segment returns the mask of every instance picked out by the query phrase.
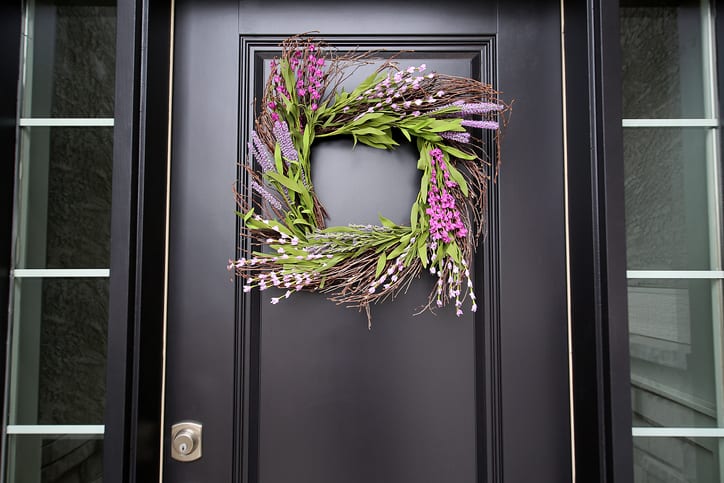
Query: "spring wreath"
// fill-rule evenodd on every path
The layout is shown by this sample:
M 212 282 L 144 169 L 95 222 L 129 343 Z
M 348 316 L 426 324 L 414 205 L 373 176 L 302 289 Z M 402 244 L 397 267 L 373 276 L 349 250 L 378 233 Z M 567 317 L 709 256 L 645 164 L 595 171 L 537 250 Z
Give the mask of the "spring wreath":
M 468 78 L 456 77 L 427 71 L 425 64 L 401 69 L 393 62 L 386 62 L 350 93 L 339 86 L 356 68 L 371 63 L 369 53 L 340 53 L 307 36 L 295 36 L 283 41 L 281 57 L 274 60 L 248 147 L 259 168 L 246 167 L 249 194 L 237 194 L 243 235 L 249 242 L 243 257 L 229 262 L 229 269 L 244 279 L 243 290 L 279 288 L 279 295 L 270 299 L 273 305 L 301 290 L 320 292 L 335 302 L 365 310 L 370 320 L 369 305 L 401 293 L 425 270 L 438 277 L 424 311 L 454 302 L 456 315 L 461 316 L 466 298 L 472 311 L 478 308 L 469 269 L 477 238 L 485 231 L 487 188 L 500 159 L 496 148 L 496 162 L 487 161 L 481 137 L 493 140 L 498 148 L 500 131 L 508 109 L 490 85 Z M 379 149 L 394 149 L 400 141 L 415 142 L 420 153 L 416 168 L 422 172 L 419 193 L 410 210 L 410 226 L 401 226 L 380 215 L 381 225 L 325 226 L 326 212 L 316 195 L 311 180 L 311 149 L 315 139 L 347 136 L 360 143 Z

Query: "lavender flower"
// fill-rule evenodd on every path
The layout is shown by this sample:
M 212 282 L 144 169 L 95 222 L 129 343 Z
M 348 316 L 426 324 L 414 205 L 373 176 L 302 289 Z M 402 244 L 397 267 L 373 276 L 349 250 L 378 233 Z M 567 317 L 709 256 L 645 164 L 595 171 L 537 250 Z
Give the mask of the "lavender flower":
M 462 125 L 468 127 L 484 129 L 495 130 L 499 129 L 499 125 L 497 121 L 490 121 L 468 120 L 462 120 Z
M 278 210 L 282 210 L 283 209 L 280 201 L 268 190 L 263 186 L 254 180 L 253 179 L 251 183 L 253 189 L 257 192 L 271 205 Z
M 441 106 L 433 110 L 432 113 L 451 107 L 459 107 L 461 112 L 448 113 L 449 116 L 462 117 L 468 117 L 470 116 L 486 114 L 492 112 L 504 110 L 504 105 L 490 102 L 478 103 L 466 103 L 463 101 L 455 101 L 455 102 Z
M 466 116 L 482 114 L 494 111 L 499 111 L 503 109 L 504 105 L 493 103 L 488 102 L 484 103 L 468 103 L 462 104 L 461 109 L 462 116 Z
M 274 164 L 271 159 L 268 151 L 258 136 L 255 130 L 251 132 L 252 142 L 248 143 L 249 150 L 254 156 L 264 172 L 274 170 Z
M 457 142 L 462 143 L 470 143 L 470 134 L 466 132 L 445 131 L 440 133 L 440 136 L 446 139 Z
M 293 144 L 287 123 L 284 121 L 277 121 L 274 125 L 273 131 L 281 150 L 283 156 L 288 159 L 294 161 L 298 161 L 298 154 Z

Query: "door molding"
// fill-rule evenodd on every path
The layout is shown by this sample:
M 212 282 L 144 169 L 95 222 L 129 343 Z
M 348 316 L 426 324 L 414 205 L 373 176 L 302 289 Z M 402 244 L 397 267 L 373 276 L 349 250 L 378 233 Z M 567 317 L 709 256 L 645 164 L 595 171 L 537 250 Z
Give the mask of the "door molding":
M 621 121 L 621 80 L 619 22 L 619 8 L 617 2 L 590 0 L 583 2 L 564 0 L 562 4 L 565 27 L 566 82 L 568 130 L 569 181 L 568 220 L 570 228 L 570 300 L 572 319 L 572 350 L 576 473 L 578 481 L 605 482 L 629 482 L 633 480 L 633 461 L 627 309 L 623 174 L 623 155 Z
M 168 157 L 170 38 L 173 0 L 154 0 L 152 9 L 149 0 L 118 1 L 117 8 L 117 33 L 111 237 L 111 258 L 103 481 L 114 483 L 157 481 L 160 467 L 161 407 L 161 391 L 163 362 L 164 262 L 166 214 L 166 174 Z
M 17 121 L 19 117 L 18 94 L 21 58 L 22 18 L 22 6 L 20 2 L 13 3 L 5 2 L 0 7 L 0 40 L 4 46 L 0 54 L 0 92 L 4 93 L 0 98 L 0 158 L 4 160 L 0 165 L 0 306 L 2 310 L 0 317 L 0 333 L 8 335 L 9 319 L 9 312 L 7 308 L 11 302 L 11 287 L 10 272 L 12 265 L 14 230 L 13 223 L 14 188 L 16 181 L 16 160 L 18 132 Z M 6 345 L 2 344 L 0 351 L 0 374 L 4 374 L 5 389 L 9 381 L 6 371 Z M 7 449 L 7 438 L 3 438 L 0 450 L 5 456 Z M 0 474 L 4 476 L 4 463 L 0 468 Z M 2 421 L 7 424 L 7 417 L 4 412 Z M 5 461 L 3 456 L 0 460 Z
M 481 309 L 475 315 L 475 396 L 477 481 L 503 481 L 503 452 L 501 366 L 500 354 L 499 245 L 498 235 L 499 215 L 498 186 L 492 182 L 488 190 L 488 223 L 486 239 L 479 240 L 474 262 L 475 276 L 481 279 Z M 235 289 L 237 304 L 235 317 L 237 374 L 235 391 L 234 453 L 243 455 L 234 469 L 234 481 L 257 481 L 258 425 L 253 422 L 258 420 L 259 364 L 259 313 L 261 309 L 259 292 L 243 293 L 242 284 L 237 281 Z M 436 52 L 469 55 L 472 68 L 472 77 L 497 86 L 495 36 L 443 35 L 432 34 L 422 36 L 398 35 L 394 36 L 368 35 L 343 36 L 335 35 L 316 35 L 319 39 L 339 50 L 352 49 L 363 51 L 385 49 L 389 53 L 378 52 L 384 56 L 406 51 L 419 53 Z M 263 73 L 258 72 L 264 61 L 281 54 L 279 43 L 288 36 L 240 35 L 240 99 L 261 99 L 262 91 L 254 91 L 254 86 L 264 86 Z M 259 102 L 253 109 L 239 109 L 239 152 L 244 154 Z M 246 192 L 244 167 L 238 166 L 236 190 L 240 193 Z M 493 136 L 486 140 L 490 159 L 495 159 Z M 239 238 L 236 251 L 238 256 L 248 247 L 243 247 Z M 237 220 L 237 233 L 242 229 Z

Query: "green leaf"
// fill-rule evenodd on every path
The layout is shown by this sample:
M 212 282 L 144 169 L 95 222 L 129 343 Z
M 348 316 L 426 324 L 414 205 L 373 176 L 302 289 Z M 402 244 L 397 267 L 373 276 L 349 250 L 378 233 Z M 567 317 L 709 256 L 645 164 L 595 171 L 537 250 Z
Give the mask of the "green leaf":
M 387 257 L 390 260 L 396 258 L 403 253 L 404 250 L 407 246 L 407 242 L 403 243 L 401 240 L 397 247 L 393 250 L 391 251 Z
M 428 189 L 430 182 L 430 173 L 427 169 L 421 179 L 420 186 L 419 196 L 422 203 L 427 200 Z
M 369 134 L 376 135 L 385 135 L 385 132 L 379 129 L 372 127 L 366 127 L 359 129 L 355 129 L 353 132 L 358 135 L 371 135 Z
M 295 77 L 292 71 L 291 67 L 286 59 L 282 59 L 280 63 L 280 70 L 285 83 L 286 88 L 292 97 L 292 99 L 296 99 L 296 88 L 294 78 Z
M 300 183 L 285 176 L 278 173 L 266 172 L 265 176 L 274 181 L 297 193 L 306 193 L 307 191 L 305 187 Z
M 459 159 L 474 160 L 478 157 L 472 154 L 466 153 L 454 147 L 445 144 L 441 144 L 439 147 L 445 152 Z
M 394 228 L 398 226 L 392 221 L 380 214 L 378 214 L 378 216 L 383 226 L 389 228 Z
M 420 259 L 422 263 L 423 268 L 427 268 L 429 261 L 428 263 L 427 250 L 427 245 L 425 244 L 418 244 L 418 256 Z
M 468 197 L 468 186 L 466 181 L 463 176 L 452 164 L 448 162 L 447 165 L 449 173 L 451 177 L 459 186 L 464 196 Z
M 460 258 L 461 254 L 456 242 L 455 244 L 454 242 L 449 244 L 448 243 L 446 250 L 447 255 L 451 257 L 455 262 L 460 263 Z
M 252 207 L 247 213 L 242 215 L 238 212 L 236 213 L 243 217 L 244 224 L 245 223 L 253 216 L 254 212 L 254 208 Z
M 350 232 L 358 232 L 359 230 L 355 228 L 347 226 L 332 226 L 334 227 L 329 227 L 322 230 L 320 231 L 323 233 Z
M 410 134 L 408 130 L 402 127 L 397 128 L 399 129 L 408 141 L 409 142 L 413 141 L 412 140 Z
M 274 151 L 275 167 L 277 171 L 277 173 L 283 173 L 283 163 L 281 149 L 279 143 L 277 143 L 276 142 Z
M 328 127 L 333 121 L 336 115 L 337 114 L 332 113 L 323 123 L 322 126 L 324 127 Z
M 424 131 L 419 133 L 418 132 L 418 137 L 422 138 L 433 143 L 438 143 L 442 140 L 441 136 L 430 132 Z
M 314 129 L 311 123 L 309 123 L 305 126 L 303 138 L 304 152 L 308 152 L 313 140 L 314 134 Z
M 418 219 L 419 205 L 417 201 L 412 205 L 410 219 L 410 225 L 412 230 L 415 230 L 417 223 Z
M 359 142 L 371 147 L 378 149 L 386 150 L 393 146 L 382 142 L 378 142 L 375 138 L 371 138 L 366 136 L 362 137 L 359 137 Z
M 295 218 L 292 222 L 292 224 L 297 225 L 306 225 L 312 227 L 314 226 L 306 220 L 302 218 Z
M 466 129 L 461 125 L 462 119 L 434 119 L 429 126 L 429 130 L 432 132 L 440 132 L 451 131 L 462 132 Z
M 375 274 L 375 278 L 378 278 L 381 274 L 385 267 L 387 260 L 386 254 L 383 252 L 378 259 Z

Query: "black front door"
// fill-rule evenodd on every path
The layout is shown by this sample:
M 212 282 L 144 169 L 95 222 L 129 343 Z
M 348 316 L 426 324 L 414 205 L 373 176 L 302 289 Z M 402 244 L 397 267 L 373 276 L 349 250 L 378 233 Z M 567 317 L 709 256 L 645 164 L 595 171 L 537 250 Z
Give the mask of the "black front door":
M 409 2 L 372 0 L 365 2 L 196 2 L 176 1 L 168 313 L 165 404 L 164 482 L 356 483 L 405 482 L 563 482 L 571 480 L 566 304 L 561 97 L 560 20 L 559 2 Z M 502 170 L 489 199 L 489 236 L 478 247 L 475 274 L 482 309 L 457 319 L 452 310 L 413 315 L 427 297 L 433 278 L 423 275 L 402 298 L 372 307 L 373 327 L 368 331 L 366 314 L 334 305 L 318 294 L 302 294 L 273 306 L 267 292 L 245 294 L 225 266 L 240 244 L 232 189 L 240 175 L 237 162 L 247 163 L 245 144 L 254 118 L 254 103 L 261 95 L 270 60 L 279 53 L 278 43 L 287 36 L 311 31 L 338 49 L 376 50 L 380 59 L 397 53 L 401 66 L 426 64 L 430 70 L 493 82 L 515 106 L 502 148 Z M 314 182 L 321 200 L 330 210 L 333 224 L 374 223 L 378 212 L 403 222 L 417 191 L 416 154 L 410 147 L 382 154 L 339 141 L 313 147 Z M 170 425 L 187 419 L 203 423 L 202 458 L 191 463 L 170 459 Z

